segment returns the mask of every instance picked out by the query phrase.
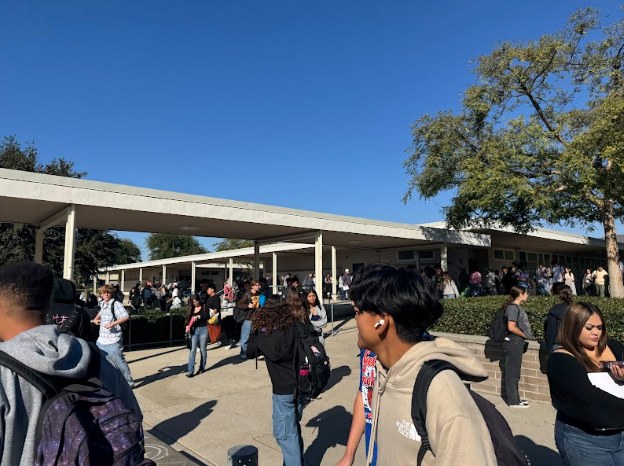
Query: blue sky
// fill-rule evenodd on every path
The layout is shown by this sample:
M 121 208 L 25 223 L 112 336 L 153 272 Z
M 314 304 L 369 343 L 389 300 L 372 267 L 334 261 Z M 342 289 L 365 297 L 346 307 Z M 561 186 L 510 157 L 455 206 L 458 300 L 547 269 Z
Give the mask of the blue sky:
M 528 0 L 521 3 L 503 1 L 378 1 L 310 0 L 58 1 L 3 0 L 0 6 L 0 54 L 3 63 L 0 80 L 0 136 L 16 135 L 20 141 L 33 140 L 45 160 L 60 156 L 76 162 L 77 169 L 87 171 L 89 179 L 317 211 L 410 223 L 442 220 L 440 209 L 449 202 L 449 194 L 425 203 L 416 199 L 405 205 L 400 201 L 408 183 L 402 166 L 410 141 L 410 124 L 424 113 L 459 107 L 462 91 L 474 81 L 469 60 L 490 51 L 499 40 L 527 40 L 560 29 L 573 11 L 592 4 L 613 18 L 622 17 L 615 0 Z M 122 233 L 142 244 L 144 235 Z

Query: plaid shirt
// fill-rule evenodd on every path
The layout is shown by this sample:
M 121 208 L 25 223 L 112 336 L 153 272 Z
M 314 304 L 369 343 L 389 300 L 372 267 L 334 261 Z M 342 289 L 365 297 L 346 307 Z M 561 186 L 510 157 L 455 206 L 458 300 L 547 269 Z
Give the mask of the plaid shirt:
M 116 325 L 109 329 L 105 328 L 106 325 L 123 318 L 128 317 L 128 314 L 123 306 L 119 301 L 111 299 L 106 303 L 103 299 L 100 303 L 100 310 L 99 314 L 101 319 L 98 342 L 103 345 L 115 344 L 122 340 L 122 330 L 120 325 Z M 111 310 L 111 305 L 114 301 L 114 305 L 115 317 Z

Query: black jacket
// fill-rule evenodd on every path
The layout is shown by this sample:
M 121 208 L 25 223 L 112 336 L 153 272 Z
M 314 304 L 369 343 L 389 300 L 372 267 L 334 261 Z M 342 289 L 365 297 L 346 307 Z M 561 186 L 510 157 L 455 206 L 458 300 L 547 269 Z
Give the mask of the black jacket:
M 64 279 L 56 279 L 54 283 L 53 288 L 50 305 L 50 310 L 47 319 L 47 324 L 55 324 L 63 329 L 63 323 L 67 321 L 75 311 L 77 313 L 73 324 L 67 331 L 69 334 L 87 341 L 93 341 L 89 315 L 83 307 L 75 304 L 75 286 L 70 280 Z
M 268 334 L 263 329 L 258 332 L 252 332 L 247 344 L 246 356 L 251 359 L 264 354 L 274 394 L 283 395 L 289 395 L 295 393 L 296 383 L 294 359 L 298 334 L 294 325 L 283 330 L 275 330 Z
M 559 326 L 563 317 L 565 311 L 569 305 L 565 303 L 560 303 L 551 308 L 545 322 L 544 331 L 547 350 L 550 354 L 551 353 L 555 344 Z

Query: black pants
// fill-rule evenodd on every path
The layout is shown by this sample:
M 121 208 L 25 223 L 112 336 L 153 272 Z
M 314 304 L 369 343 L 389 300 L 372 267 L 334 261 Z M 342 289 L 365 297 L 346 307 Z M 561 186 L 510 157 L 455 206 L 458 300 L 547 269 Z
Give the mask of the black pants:
M 505 352 L 505 363 L 504 380 L 507 402 L 510 405 L 516 405 L 521 402 L 518 391 L 518 386 L 521 374 L 522 356 L 525 350 L 525 340 L 521 337 L 510 333 L 507 338 L 503 343 L 503 348 Z

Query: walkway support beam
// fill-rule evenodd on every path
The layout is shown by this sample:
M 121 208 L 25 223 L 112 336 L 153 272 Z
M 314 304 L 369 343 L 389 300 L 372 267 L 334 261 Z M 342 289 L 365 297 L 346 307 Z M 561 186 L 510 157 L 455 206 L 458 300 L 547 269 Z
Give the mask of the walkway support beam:
M 273 274 L 272 283 L 272 294 L 275 294 L 274 295 L 278 293 L 278 270 L 277 253 L 273 251 L 272 256 L 272 270 Z
M 253 279 L 255 280 L 259 280 L 260 276 L 260 243 L 256 241 L 254 241 L 254 260 Z
M 194 293 L 195 293 L 196 289 L 196 262 L 193 261 L 191 264 L 191 292 Z
M 228 268 L 229 284 L 232 289 L 234 288 L 233 275 L 234 265 L 234 261 L 232 257 L 230 257 L 229 260 L 228 264 Z
M 67 209 L 67 213 L 65 227 L 65 248 L 64 255 L 63 278 L 73 281 L 75 252 L 76 208 L 72 203 Z
M 315 242 L 315 270 L 316 290 L 318 294 L 322 295 L 323 271 L 323 236 L 322 231 L 319 230 L 316 235 Z
M 332 284 L 332 300 L 336 300 L 337 290 L 337 260 L 336 247 L 332 245 L 331 250 L 331 262 L 332 262 L 331 266 L 332 278 L 331 276 Z

